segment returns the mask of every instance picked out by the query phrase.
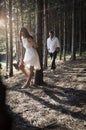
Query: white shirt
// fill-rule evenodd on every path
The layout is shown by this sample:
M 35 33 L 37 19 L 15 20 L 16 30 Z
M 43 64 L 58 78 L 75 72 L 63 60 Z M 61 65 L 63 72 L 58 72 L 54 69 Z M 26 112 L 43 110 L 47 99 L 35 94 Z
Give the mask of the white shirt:
M 55 52 L 56 48 L 59 47 L 60 49 L 60 44 L 58 38 L 54 36 L 51 40 L 50 36 L 47 40 L 47 46 L 48 52 L 52 53 Z

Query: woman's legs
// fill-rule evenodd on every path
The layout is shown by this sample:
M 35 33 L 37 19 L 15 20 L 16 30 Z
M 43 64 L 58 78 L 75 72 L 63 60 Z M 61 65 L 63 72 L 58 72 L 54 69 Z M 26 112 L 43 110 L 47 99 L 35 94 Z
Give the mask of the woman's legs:
M 25 68 L 24 64 L 23 63 L 21 64 L 20 62 L 19 66 L 21 70 L 26 76 L 27 78 L 29 75 L 29 74 Z
M 34 67 L 32 66 L 30 66 L 30 72 L 27 80 L 27 84 L 31 84 L 30 83 L 33 77 L 34 72 L 32 71 L 34 71 Z
M 34 72 L 34 67 L 32 66 L 30 66 L 30 70 L 28 78 L 26 82 L 22 87 L 23 88 L 28 87 L 28 86 L 30 83 L 33 77 L 33 72 L 34 74 L 33 70 Z

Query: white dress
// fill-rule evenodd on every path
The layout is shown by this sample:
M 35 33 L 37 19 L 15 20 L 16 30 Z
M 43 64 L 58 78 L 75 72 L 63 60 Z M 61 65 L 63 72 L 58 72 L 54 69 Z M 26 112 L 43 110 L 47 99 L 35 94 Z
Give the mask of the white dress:
M 41 69 L 39 59 L 39 57 L 36 49 L 32 47 L 32 43 L 31 43 L 26 39 L 28 38 L 23 38 L 22 41 L 23 46 L 26 50 L 25 51 L 24 60 L 23 60 L 26 66 L 31 67 L 29 66 L 34 66 L 34 69 L 40 70 Z

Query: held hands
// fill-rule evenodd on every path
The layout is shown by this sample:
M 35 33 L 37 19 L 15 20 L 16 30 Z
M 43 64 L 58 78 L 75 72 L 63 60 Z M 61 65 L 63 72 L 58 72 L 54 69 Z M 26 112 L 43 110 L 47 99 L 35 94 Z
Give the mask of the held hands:
M 38 47 L 37 43 L 34 42 L 32 38 L 29 38 L 28 40 L 32 45 L 33 48 L 37 49 Z
M 33 48 L 37 49 L 38 47 L 38 45 L 34 43 L 33 46 Z

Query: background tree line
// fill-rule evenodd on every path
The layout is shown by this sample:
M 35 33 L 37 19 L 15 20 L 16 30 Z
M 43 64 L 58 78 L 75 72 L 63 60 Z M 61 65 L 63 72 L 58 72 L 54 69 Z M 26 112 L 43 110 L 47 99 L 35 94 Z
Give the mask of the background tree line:
M 58 36 L 61 44 L 60 55 L 59 54 L 60 61 L 63 57 L 64 62 L 66 59 L 66 54 L 70 53 L 71 60 L 76 60 L 76 56 L 77 52 L 80 56 L 86 51 L 86 24 L 86 0 L 36 0 L 0 0 L 0 32 L 1 36 L 0 41 L 0 51 L 1 53 L 5 47 L 6 53 L 6 70 L 9 71 L 9 76 L 13 76 L 13 53 L 15 52 L 17 61 L 19 60 L 21 53 L 20 49 L 21 50 L 19 35 L 20 28 L 23 26 L 27 28 L 32 36 L 33 36 L 35 41 L 37 42 L 39 47 L 38 49 L 39 57 L 40 55 L 41 70 L 36 72 L 36 83 L 38 84 L 43 82 L 43 69 L 47 67 L 47 49 L 46 42 L 48 35 L 49 30 L 54 30 L 56 36 Z

